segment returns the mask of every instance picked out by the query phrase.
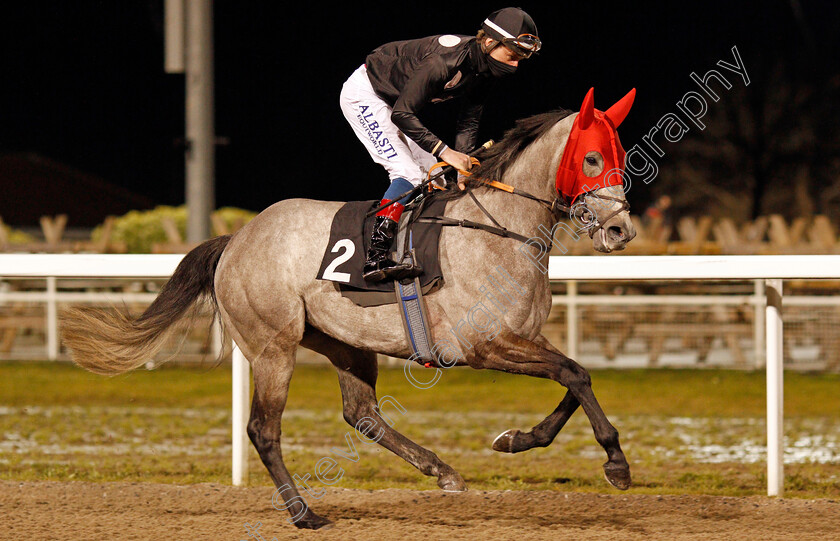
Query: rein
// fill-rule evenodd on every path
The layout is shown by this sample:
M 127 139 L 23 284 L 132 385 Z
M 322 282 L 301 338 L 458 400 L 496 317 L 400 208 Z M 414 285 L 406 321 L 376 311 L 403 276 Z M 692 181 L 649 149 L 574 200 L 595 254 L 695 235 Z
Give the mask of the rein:
M 577 230 L 577 234 L 587 232 L 591 239 L 596 232 L 603 229 L 603 224 L 622 212 L 630 209 L 629 203 L 625 200 L 614 197 L 592 193 L 583 194 L 583 205 L 568 205 L 558 197 L 551 201 L 536 196 L 528 192 L 507 184 L 493 180 L 482 180 L 479 185 L 502 191 L 534 201 L 545 207 L 558 221 L 564 214 L 580 217 L 585 225 Z M 501 225 L 479 201 L 472 192 L 468 190 L 468 194 L 476 205 L 489 219 L 493 225 L 467 220 L 458 220 L 444 216 L 416 217 L 411 222 L 439 224 L 443 226 L 455 226 L 480 230 L 506 238 L 512 238 L 526 244 L 530 237 L 511 231 Z M 428 186 L 430 191 L 433 189 L 448 190 L 432 183 L 454 168 L 445 162 L 438 162 L 429 169 L 429 177 L 418 186 L 407 192 L 394 198 L 395 202 L 407 196 L 411 198 L 420 193 Z M 598 221 L 593 212 L 586 207 L 586 197 L 620 203 L 620 207 L 611 213 L 602 221 Z M 369 216 L 375 214 L 392 203 L 386 203 L 366 213 Z M 471 172 L 461 170 L 457 172 L 466 177 L 470 177 Z M 489 141 L 478 149 L 490 147 L 494 141 Z M 470 157 L 475 166 L 479 164 L 476 158 Z M 434 175 L 430 173 L 438 168 L 442 170 Z
M 591 239 L 597 231 L 603 229 L 603 223 L 607 223 L 612 218 L 622 212 L 630 209 L 629 203 L 625 200 L 609 196 L 592 193 L 583 194 L 584 204 L 569 206 L 558 197 L 551 201 L 537 197 L 525 191 L 497 181 L 483 181 L 482 185 L 529 199 L 539 203 L 545 207 L 557 218 L 564 214 L 573 215 L 583 218 L 590 217 L 584 221 L 587 225 L 578 229 L 577 234 L 588 232 Z M 620 207 L 608 215 L 603 221 L 593 220 L 594 215 L 586 206 L 585 201 L 587 197 L 620 203 Z M 482 211 L 498 226 L 498 224 L 474 196 L 471 191 L 469 194 Z
M 603 224 L 622 212 L 630 209 L 629 203 L 624 199 L 592 193 L 583 194 L 584 204 L 570 206 L 557 197 L 551 201 L 538 197 L 528 192 L 504 183 L 493 180 L 484 180 L 480 185 L 499 190 L 537 202 L 549 210 L 553 216 L 559 220 L 563 214 L 573 215 L 583 218 L 586 225 L 577 230 L 577 234 L 587 232 L 591 239 L 596 232 L 603 229 Z M 470 190 L 468 193 L 480 210 L 493 222 L 494 226 L 466 220 L 457 220 L 445 217 L 428 217 L 417 219 L 423 222 L 479 229 L 504 237 L 513 238 L 524 243 L 530 238 L 504 228 L 486 209 Z M 620 207 L 612 212 L 602 221 L 598 221 L 586 206 L 585 201 L 587 197 L 620 203 Z M 432 166 L 432 170 L 437 167 L 447 167 L 444 161 Z M 463 175 L 469 177 L 471 173 L 459 171 Z M 443 172 L 434 177 L 439 177 Z

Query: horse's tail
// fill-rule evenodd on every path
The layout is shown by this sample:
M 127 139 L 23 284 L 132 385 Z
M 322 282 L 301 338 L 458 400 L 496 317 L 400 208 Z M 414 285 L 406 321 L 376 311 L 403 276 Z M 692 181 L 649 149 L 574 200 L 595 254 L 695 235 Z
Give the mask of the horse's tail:
M 200 298 L 209 296 L 215 316 L 218 310 L 214 287 L 214 275 L 222 253 L 230 239 L 230 234 L 208 240 L 185 255 L 172 276 L 166 283 L 158 296 L 142 315 L 135 319 L 113 310 L 109 311 L 89 307 L 68 309 L 61 314 L 62 332 L 64 343 L 72 353 L 73 362 L 92 372 L 108 375 L 123 373 L 145 364 L 162 348 L 175 322 L 184 317 Z

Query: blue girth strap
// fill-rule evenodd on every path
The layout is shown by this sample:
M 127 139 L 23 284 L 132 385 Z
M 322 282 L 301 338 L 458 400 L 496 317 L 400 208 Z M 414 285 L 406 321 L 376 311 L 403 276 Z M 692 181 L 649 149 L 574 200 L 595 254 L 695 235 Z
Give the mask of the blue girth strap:
M 432 341 L 419 278 L 415 278 L 409 282 L 403 284 L 395 280 L 395 291 L 401 311 L 404 328 L 413 353 L 412 359 L 420 362 L 426 366 L 436 366 L 437 362 L 432 352 Z M 413 258 L 413 237 L 409 231 L 409 248 L 412 253 L 404 254 L 404 258 Z
M 396 282 L 395 284 L 404 326 L 413 354 L 412 358 L 422 364 L 436 365 L 436 360 L 432 352 L 432 342 L 420 286 L 419 280 L 416 278 L 407 284 Z

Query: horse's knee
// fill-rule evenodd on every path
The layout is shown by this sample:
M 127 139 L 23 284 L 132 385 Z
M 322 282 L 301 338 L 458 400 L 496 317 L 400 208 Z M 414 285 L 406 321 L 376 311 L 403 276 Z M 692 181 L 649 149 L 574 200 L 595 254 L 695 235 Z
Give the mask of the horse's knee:
M 590 373 L 584 368 L 579 366 L 581 372 L 577 374 L 577 378 L 578 384 L 590 387 L 592 383 Z
M 260 424 L 258 420 L 253 418 L 249 420 L 246 429 L 246 431 L 250 440 L 254 445 L 258 447 L 259 436 L 260 430 Z
M 564 365 L 560 371 L 560 383 L 566 387 L 571 389 L 577 387 L 591 387 L 591 377 L 588 371 L 581 365 L 569 359 Z
M 260 423 L 252 421 L 248 423 L 246 431 L 251 442 L 257 451 L 261 454 L 270 447 L 270 442 L 263 436 Z
M 279 441 L 281 434 L 280 428 L 273 429 L 268 425 L 258 419 L 251 419 L 246 427 L 246 431 L 252 444 L 259 453 L 266 451 L 277 441 Z
M 363 404 L 344 405 L 343 417 L 348 424 L 358 430 L 366 437 L 376 440 L 376 436 L 380 433 L 382 427 L 377 420 L 381 419 L 375 409 L 369 404 Z M 362 422 L 364 419 L 373 420 L 373 422 L 366 421 Z
M 345 404 L 343 410 L 343 417 L 348 424 L 354 427 L 364 417 L 368 416 L 367 409 L 364 405 L 358 404 Z

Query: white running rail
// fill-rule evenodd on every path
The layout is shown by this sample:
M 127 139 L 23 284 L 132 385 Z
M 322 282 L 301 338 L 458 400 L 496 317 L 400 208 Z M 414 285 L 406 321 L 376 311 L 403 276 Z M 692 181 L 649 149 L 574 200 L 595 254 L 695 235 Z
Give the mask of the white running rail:
M 184 255 L 174 254 L 0 254 L 0 278 L 47 278 L 47 330 L 49 359 L 56 359 L 58 352 L 57 301 L 72 301 L 57 293 L 56 278 L 166 278 L 172 275 Z M 249 413 L 249 364 L 234 343 L 232 358 L 232 483 L 240 486 L 248 477 L 248 439 L 246 430 Z M 0 292 L 0 302 L 5 297 Z
M 781 313 L 782 295 L 782 281 L 786 279 L 840 279 L 840 255 L 764 256 L 551 256 L 548 267 L 549 280 L 581 281 L 606 280 L 619 281 L 646 280 L 764 280 L 767 301 L 765 312 L 766 338 L 768 464 L 768 495 L 781 497 L 783 490 L 783 383 L 782 358 L 783 329 Z M 23 254 L 0 254 L 0 278 L 42 278 L 47 280 L 48 317 L 54 322 L 57 298 L 55 278 L 164 278 L 170 276 L 183 256 L 177 255 Z M 249 366 L 238 348 L 234 347 L 233 362 L 232 424 L 233 448 L 233 484 L 240 485 L 247 477 L 247 435 Z M 50 351 L 58 351 L 57 328 L 49 328 Z

